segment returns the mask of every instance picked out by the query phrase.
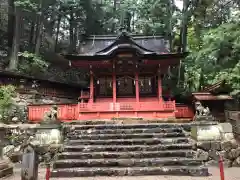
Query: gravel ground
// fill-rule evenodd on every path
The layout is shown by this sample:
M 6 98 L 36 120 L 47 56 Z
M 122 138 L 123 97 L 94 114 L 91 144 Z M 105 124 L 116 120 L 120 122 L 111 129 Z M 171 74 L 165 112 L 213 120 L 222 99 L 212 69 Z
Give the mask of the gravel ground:
M 137 180 L 135 179 L 142 180 L 220 180 L 219 169 L 216 167 L 211 167 L 210 166 L 209 171 L 211 175 L 208 177 L 199 177 L 179 176 L 142 176 L 138 177 L 136 176 L 112 177 L 90 177 L 82 178 L 84 177 L 78 178 L 51 178 L 51 180 L 70 180 L 68 179 L 75 180 Z M 240 174 L 239 172 L 240 168 L 225 168 L 225 179 L 228 180 L 240 180 Z M 15 171 L 14 176 L 6 178 L 3 179 L 12 180 L 21 180 L 20 174 L 20 170 L 19 168 L 15 168 Z M 39 169 L 39 176 L 38 180 L 46 180 L 44 179 L 45 175 L 45 169 Z

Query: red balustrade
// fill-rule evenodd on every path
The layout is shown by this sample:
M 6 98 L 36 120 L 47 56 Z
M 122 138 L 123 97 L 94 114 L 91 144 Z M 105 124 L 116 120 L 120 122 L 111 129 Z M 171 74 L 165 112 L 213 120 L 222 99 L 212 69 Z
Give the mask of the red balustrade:
M 28 108 L 28 119 L 31 121 L 41 121 L 43 119 L 44 115 L 44 113 L 50 110 L 51 106 L 52 105 L 38 105 L 34 106 L 36 105 L 33 106 L 29 105 Z
M 192 118 L 194 117 L 194 113 L 191 107 L 186 106 L 182 105 L 180 106 L 176 106 L 176 110 L 175 114 L 176 118 Z
M 102 102 L 96 103 L 79 103 L 78 108 L 80 113 L 81 112 L 98 112 L 117 111 L 174 111 L 175 109 L 175 101 L 170 101 L 168 102 L 161 102 L 163 103 L 155 102 L 138 102 L 140 103 L 133 102 L 129 102 L 111 103 L 106 103 Z
M 166 112 L 173 113 L 178 118 L 192 118 L 194 115 L 192 109 L 187 106 L 176 106 L 174 101 L 168 101 L 166 102 L 137 102 L 139 103 L 134 102 L 130 102 L 108 103 L 104 102 L 90 103 L 84 103 L 65 105 L 58 105 L 58 119 L 61 121 L 66 121 L 77 120 L 80 114 L 83 115 L 84 113 L 89 114 L 95 113 L 96 115 L 99 113 L 124 113 L 124 112 L 128 113 L 132 113 L 137 112 L 141 115 L 143 113 L 150 113 L 150 114 L 154 112 L 159 113 L 168 113 Z M 44 113 L 50 109 L 52 105 L 28 105 L 28 117 L 30 121 L 40 121 L 44 118 Z
M 77 119 L 78 115 L 78 112 L 76 110 L 77 104 L 74 104 L 70 105 L 58 105 L 58 118 L 60 121 L 73 120 Z M 43 120 L 44 114 L 45 112 L 49 111 L 52 105 L 29 105 L 28 108 L 28 119 L 31 121 L 39 121 Z

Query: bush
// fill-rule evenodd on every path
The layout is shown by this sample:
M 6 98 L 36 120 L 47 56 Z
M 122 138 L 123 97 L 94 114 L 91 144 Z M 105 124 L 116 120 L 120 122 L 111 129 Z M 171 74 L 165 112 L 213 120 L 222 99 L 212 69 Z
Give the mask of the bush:
M 9 121 L 9 115 L 8 117 L 9 111 L 10 108 L 11 110 L 11 106 L 12 107 L 14 103 L 12 98 L 17 95 L 16 94 L 15 87 L 11 85 L 7 85 L 5 86 L 5 85 L 0 87 L 0 120 L 1 122 L 5 122 Z

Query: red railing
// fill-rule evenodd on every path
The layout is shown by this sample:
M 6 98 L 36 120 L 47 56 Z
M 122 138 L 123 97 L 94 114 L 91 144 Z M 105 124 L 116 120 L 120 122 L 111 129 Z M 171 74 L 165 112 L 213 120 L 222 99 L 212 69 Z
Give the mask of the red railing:
M 78 112 L 76 111 L 77 107 L 77 104 L 73 104 L 69 105 L 58 105 L 58 119 L 62 121 L 67 120 L 73 120 L 77 119 L 78 115 Z M 43 120 L 45 111 L 46 112 L 49 111 L 52 105 L 29 105 L 28 108 L 28 119 L 31 121 L 39 121 Z
M 105 102 L 97 103 L 84 103 L 65 105 L 58 105 L 58 119 L 61 121 L 72 120 L 76 120 L 81 112 L 83 113 L 86 112 L 97 112 L 95 113 L 102 112 L 129 112 L 134 111 L 132 112 L 143 111 L 141 112 L 154 111 L 158 112 L 165 111 L 175 111 L 176 109 L 175 105 L 175 101 L 171 101 L 167 102 L 161 102 L 163 103 L 155 102 L 138 102 L 140 103 L 132 102 L 110 103 L 103 103 Z M 45 112 L 49 111 L 52 105 L 29 105 L 28 108 L 28 119 L 31 121 L 39 121 L 43 120 L 44 114 Z
M 192 118 L 194 117 L 194 113 L 191 107 L 190 107 L 183 105 L 178 106 L 177 104 L 175 114 L 176 119 L 177 118 Z
M 100 112 L 119 111 L 175 111 L 175 101 L 171 101 L 167 102 L 161 102 L 163 103 L 155 102 L 138 102 L 140 103 L 133 102 L 129 102 L 111 103 L 106 103 L 102 102 L 96 103 L 79 103 L 78 106 L 78 111 L 81 112 Z

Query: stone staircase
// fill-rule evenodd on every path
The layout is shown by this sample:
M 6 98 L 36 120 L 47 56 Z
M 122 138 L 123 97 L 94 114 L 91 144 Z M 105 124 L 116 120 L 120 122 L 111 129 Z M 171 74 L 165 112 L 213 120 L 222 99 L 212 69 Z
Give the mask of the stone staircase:
M 189 129 L 190 124 L 179 124 L 147 123 L 140 124 L 138 123 L 135 124 L 91 124 L 85 125 L 79 124 L 71 125 L 71 127 L 66 134 L 63 152 L 59 154 L 57 160 L 54 162 L 51 174 L 52 177 L 73 177 L 96 176 L 128 176 L 151 175 L 179 175 L 202 176 L 208 176 L 208 169 L 203 164 L 203 160 L 195 158 L 195 152 L 192 150 L 193 146 L 189 138 L 183 129 Z

